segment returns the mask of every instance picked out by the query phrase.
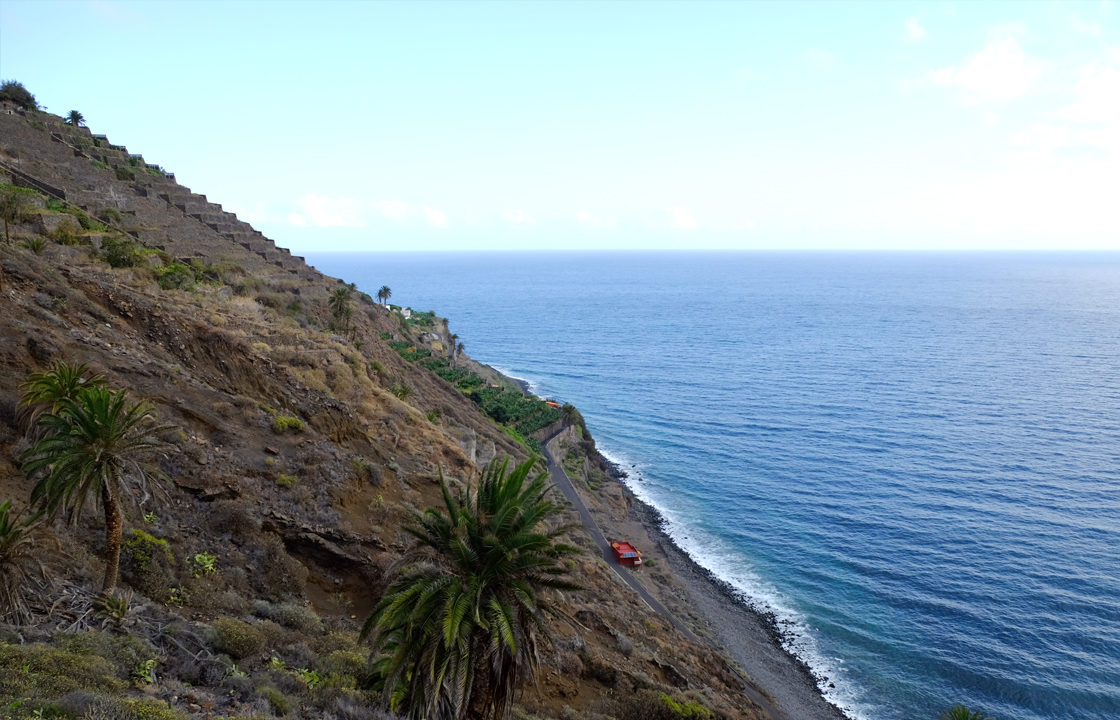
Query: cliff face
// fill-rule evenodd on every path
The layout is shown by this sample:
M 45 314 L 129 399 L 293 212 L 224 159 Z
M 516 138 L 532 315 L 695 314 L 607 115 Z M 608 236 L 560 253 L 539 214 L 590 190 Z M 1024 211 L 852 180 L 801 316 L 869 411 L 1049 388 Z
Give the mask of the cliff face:
M 173 426 L 170 449 L 159 462 L 166 492 L 131 509 L 126 516 L 122 584 L 133 595 L 128 610 L 106 615 L 90 608 L 103 545 L 100 515 L 88 510 L 74 526 L 59 520 L 43 529 L 38 540 L 55 582 L 33 601 L 34 626 L 0 631 L 0 703 L 19 702 L 25 710 L 62 701 L 70 717 L 90 717 L 102 705 L 127 718 L 125 696 L 171 703 L 167 717 L 212 717 L 256 714 L 314 718 L 378 717 L 363 690 L 366 651 L 356 642 L 356 629 L 385 587 L 387 575 L 410 543 L 401 528 L 411 512 L 437 504 L 439 476 L 465 481 L 493 456 L 527 457 L 530 452 L 451 383 L 402 356 L 401 345 L 444 353 L 447 326 L 420 327 L 358 293 L 341 316 L 327 302 L 343 281 L 326 277 L 233 216 L 126 150 L 45 113 L 0 116 L 0 182 L 39 189 L 0 249 L 0 499 L 26 509 L 31 486 L 15 460 L 26 442 L 17 407 L 20 382 L 56 361 L 85 362 L 113 385 L 155 404 L 160 420 Z M 730 717 L 754 717 L 736 674 L 715 650 L 685 640 L 616 583 L 602 561 L 589 552 L 573 568 L 587 589 L 560 599 L 573 621 L 553 624 L 557 645 L 546 655 L 539 682 L 522 696 L 519 715 L 619 716 L 616 697 L 687 696 Z M 462 356 L 457 362 L 494 381 L 489 370 Z M 573 530 L 571 542 L 591 547 L 582 530 Z

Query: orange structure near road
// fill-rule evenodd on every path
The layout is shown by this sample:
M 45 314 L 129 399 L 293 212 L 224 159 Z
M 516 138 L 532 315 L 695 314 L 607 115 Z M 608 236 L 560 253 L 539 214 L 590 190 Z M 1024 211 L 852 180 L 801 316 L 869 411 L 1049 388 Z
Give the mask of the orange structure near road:
M 616 541 L 611 543 L 612 548 L 616 559 L 620 565 L 637 566 L 642 566 L 642 554 L 628 542 L 622 542 Z

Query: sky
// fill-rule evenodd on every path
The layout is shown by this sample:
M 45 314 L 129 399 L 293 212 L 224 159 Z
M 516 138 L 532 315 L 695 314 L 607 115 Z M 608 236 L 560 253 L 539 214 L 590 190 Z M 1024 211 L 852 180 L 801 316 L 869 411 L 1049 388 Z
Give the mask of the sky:
M 337 250 L 731 249 L 1120 249 L 1120 7 L 1114 2 L 512 2 L 155 2 L 0 0 L 0 78 L 21 81 L 51 113 L 82 112 L 90 128 L 175 173 L 178 179 L 298 253 Z

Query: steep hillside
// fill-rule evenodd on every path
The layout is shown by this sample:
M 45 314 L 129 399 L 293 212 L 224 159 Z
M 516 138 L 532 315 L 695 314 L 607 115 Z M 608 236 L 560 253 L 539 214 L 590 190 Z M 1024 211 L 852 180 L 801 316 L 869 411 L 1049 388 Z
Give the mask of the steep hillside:
M 102 568 L 103 528 L 99 512 L 88 509 L 74 525 L 60 519 L 41 528 L 36 541 L 53 581 L 33 598 L 30 625 L 0 625 L 0 717 L 181 717 L 381 718 L 367 687 L 367 649 L 357 642 L 357 628 L 385 589 L 387 577 L 410 543 L 401 527 L 412 513 L 440 503 L 439 477 L 465 482 L 493 457 L 529 458 L 540 441 L 565 427 L 555 416 L 513 409 L 514 384 L 466 356 L 449 356 L 447 321 L 423 315 L 410 319 L 324 275 L 137 155 L 46 113 L 0 114 L 0 184 L 33 190 L 10 226 L 11 244 L 0 243 L 0 496 L 26 510 L 31 486 L 16 460 L 28 442 L 19 402 L 21 382 L 59 361 L 86 363 L 110 383 L 154 404 L 171 447 L 159 461 L 164 490 L 127 511 L 121 569 L 127 606 L 106 613 L 92 604 Z M 713 646 L 683 636 L 618 580 L 581 527 L 570 531 L 570 542 L 588 549 L 571 568 L 585 588 L 557 598 L 570 619 L 551 623 L 556 645 L 546 651 L 536 683 L 526 688 L 514 713 L 519 717 L 762 717 L 739 673 Z M 605 469 L 576 414 L 567 413 L 572 426 L 561 436 L 572 472 L 602 487 L 594 505 L 623 524 L 628 501 Z M 679 589 L 668 576 L 659 578 L 665 603 L 690 622 Z

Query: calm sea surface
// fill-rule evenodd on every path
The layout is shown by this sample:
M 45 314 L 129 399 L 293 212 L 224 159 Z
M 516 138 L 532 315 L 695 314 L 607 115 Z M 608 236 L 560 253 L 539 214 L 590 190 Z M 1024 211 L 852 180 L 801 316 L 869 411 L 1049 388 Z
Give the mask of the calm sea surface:
M 372 294 L 389 284 L 394 302 L 448 316 L 471 356 L 531 381 L 539 394 L 571 402 L 582 410 L 602 449 L 631 470 L 634 491 L 663 511 L 678 542 L 701 563 L 739 588 L 754 602 L 795 623 L 793 649 L 835 685 L 826 694 L 856 718 L 893 720 L 931 718 L 958 701 L 1002 720 L 1114 720 L 1120 716 L 1120 254 L 415 254 L 313 255 L 308 261 Z

